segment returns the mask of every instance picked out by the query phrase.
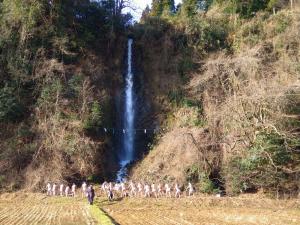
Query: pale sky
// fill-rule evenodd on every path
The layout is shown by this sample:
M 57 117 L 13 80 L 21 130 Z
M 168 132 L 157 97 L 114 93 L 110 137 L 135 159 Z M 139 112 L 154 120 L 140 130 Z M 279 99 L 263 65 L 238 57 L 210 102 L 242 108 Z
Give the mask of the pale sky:
M 133 15 L 135 20 L 139 20 L 141 16 L 142 12 L 145 8 L 147 5 L 148 4 L 150 8 L 151 6 L 151 4 L 152 0 L 132 0 L 132 7 L 136 9 L 137 10 L 127 9 L 126 8 L 125 12 L 129 12 L 128 11 Z M 181 2 L 183 1 L 181 0 L 175 0 L 175 5 L 176 5 Z

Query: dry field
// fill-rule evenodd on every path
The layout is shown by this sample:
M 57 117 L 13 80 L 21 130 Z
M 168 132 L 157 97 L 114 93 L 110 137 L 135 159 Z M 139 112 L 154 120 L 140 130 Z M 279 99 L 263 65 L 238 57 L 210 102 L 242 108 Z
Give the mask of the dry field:
M 123 225 L 195 225 L 199 225 L 217 225 L 234 224 L 238 225 L 255 224 L 278 224 L 286 225 L 291 224 L 300 225 L 300 202 L 295 200 L 291 201 L 279 201 L 267 199 L 262 199 L 255 196 L 245 196 L 238 198 L 226 198 L 202 197 L 179 199 L 127 199 L 110 203 L 105 200 L 100 201 L 101 207 L 114 219 L 116 223 Z
M 73 225 L 98 224 L 96 220 L 92 216 L 88 205 L 83 201 L 79 199 L 54 197 L 52 199 L 41 194 L 35 194 L 15 193 L 13 194 L 5 194 L 0 196 L 0 224 L 7 225 Z
M 98 198 L 96 205 L 103 209 L 112 219 L 116 224 L 127 225 L 195 225 L 216 224 L 220 225 L 233 224 L 239 225 L 256 224 L 282 224 L 282 225 L 295 224 L 300 225 L 300 201 L 295 200 L 279 201 L 263 198 L 256 195 L 248 195 L 237 198 L 221 198 L 200 196 L 191 198 L 175 199 L 142 199 L 138 198 L 132 199 L 119 199 L 113 202 L 109 202 L 104 198 Z M 66 198 L 50 198 L 40 194 L 13 193 L 15 194 L 4 194 L 0 196 L 0 224 L 7 225 L 67 225 L 100 224 L 107 225 L 111 224 L 107 218 L 96 206 L 92 207 L 88 206 L 86 202 L 80 199 Z

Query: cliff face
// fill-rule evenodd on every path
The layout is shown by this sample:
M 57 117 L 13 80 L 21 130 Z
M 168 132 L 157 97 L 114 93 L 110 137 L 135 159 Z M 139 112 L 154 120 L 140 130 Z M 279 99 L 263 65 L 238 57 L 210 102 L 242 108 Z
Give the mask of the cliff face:
M 117 169 L 117 137 L 103 131 L 103 127 L 118 127 L 118 106 L 124 83 L 123 79 L 126 50 L 127 31 L 134 39 L 134 71 L 136 79 L 137 109 L 138 119 L 136 128 L 159 129 L 159 133 L 152 134 L 136 133 L 137 163 L 133 165 L 131 175 L 133 179 L 193 182 L 204 192 L 212 193 L 221 189 L 230 194 L 261 189 L 276 193 L 296 193 L 299 188 L 299 107 L 299 63 L 300 53 L 298 9 L 280 11 L 275 16 L 266 11 L 258 12 L 254 17 L 245 19 L 236 14 L 229 14 L 222 5 L 215 4 L 205 13 L 200 12 L 189 16 L 181 14 L 145 18 L 143 22 L 126 30 L 125 18 L 116 21 L 107 15 L 110 11 L 96 4 L 80 5 L 79 9 L 71 1 L 53 6 L 46 2 L 40 5 L 32 4 L 19 8 L 15 1 L 4 1 L 8 11 L 1 11 L 0 26 L 1 74 L 0 81 L 0 187 L 11 189 L 25 187 L 32 189 L 43 187 L 45 182 L 78 181 L 82 179 L 101 180 L 113 177 Z M 69 4 L 83 13 L 86 17 L 62 9 Z
M 105 134 L 100 128 L 111 125 L 115 119 L 114 97 L 122 86 L 123 57 L 125 53 L 126 44 L 125 27 L 126 19 L 114 16 L 113 22 L 110 8 L 101 4 L 78 1 L 5 1 L 1 1 L 0 38 L 0 131 L 0 187 L 12 190 L 20 188 L 39 189 L 43 187 L 46 182 L 78 181 L 84 179 L 91 179 L 111 176 L 117 168 L 116 154 L 112 150 L 111 137 Z
M 150 18 L 136 27 L 137 38 L 143 52 L 144 89 L 154 112 L 152 119 L 164 129 L 155 137 L 149 153 L 132 171 L 132 178 L 149 181 L 156 180 L 176 180 L 181 182 L 194 181 L 203 192 L 211 192 L 221 189 L 231 194 L 262 189 L 275 193 L 296 193 L 299 188 L 298 181 L 299 144 L 298 140 L 299 114 L 299 24 L 298 10 L 284 10 L 274 15 L 263 12 L 250 19 L 242 19 L 237 16 L 229 17 L 223 14 L 222 8 L 214 7 L 205 14 L 197 16 L 190 20 L 163 18 Z M 209 40 L 213 37 L 214 44 Z

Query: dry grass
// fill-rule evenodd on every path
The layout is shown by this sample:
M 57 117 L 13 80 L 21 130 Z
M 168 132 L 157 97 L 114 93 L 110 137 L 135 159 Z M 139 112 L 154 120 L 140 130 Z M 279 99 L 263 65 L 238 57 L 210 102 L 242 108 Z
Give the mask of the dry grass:
M 153 181 L 157 182 L 159 180 L 167 180 L 171 181 L 176 180 L 181 183 L 185 182 L 185 172 L 188 167 L 201 161 L 202 154 L 199 149 L 199 147 L 196 142 L 204 141 L 205 136 L 202 128 L 177 128 L 165 134 L 159 142 L 155 149 L 151 151 L 143 161 L 133 169 L 132 174 L 132 178 L 135 180 L 142 180 L 150 182 Z
M 86 203 L 79 199 L 63 198 L 49 198 L 44 195 L 38 194 L 32 194 L 16 193 L 14 194 L 5 194 L 0 196 L 0 224 L 7 225 L 13 224 L 17 225 L 69 225 L 98 224 L 96 220 L 91 215 L 89 206 Z
M 300 220 L 300 201 L 280 201 L 256 198 L 253 196 L 244 196 L 246 197 L 234 198 L 199 197 L 180 199 L 128 199 L 117 202 L 110 203 L 104 200 L 101 203 L 102 208 L 118 223 L 122 225 L 136 225 L 138 224 L 145 225 L 149 224 L 154 225 L 190 225 L 197 224 L 201 225 L 208 224 L 234 224 L 238 225 L 255 224 L 299 224 Z
M 300 218 L 300 200 L 277 200 L 267 199 L 257 195 L 246 195 L 235 198 L 222 198 L 210 197 L 201 195 L 189 198 L 175 199 L 169 199 L 165 198 L 157 199 L 141 199 L 139 198 L 118 200 L 113 202 L 109 202 L 103 198 L 97 199 L 97 205 L 107 213 L 116 224 L 125 225 L 145 225 L 149 224 L 154 225 L 173 225 L 214 224 L 244 224 L 299 224 Z M 10 224 L 19 225 L 60 225 L 107 224 L 111 224 L 110 219 L 104 214 L 100 212 L 93 213 L 93 210 L 97 210 L 96 206 L 90 208 L 86 202 L 80 199 L 66 198 L 50 198 L 40 194 L 18 193 L 4 194 L 0 196 L 0 224 L 6 225 Z M 99 217 L 96 220 L 93 216 Z

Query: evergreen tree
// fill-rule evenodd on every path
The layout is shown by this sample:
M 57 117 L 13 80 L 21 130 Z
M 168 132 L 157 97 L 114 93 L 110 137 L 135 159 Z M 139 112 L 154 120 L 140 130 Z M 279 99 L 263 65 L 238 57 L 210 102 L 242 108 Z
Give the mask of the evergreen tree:
M 200 1 L 198 0 L 183 0 L 182 9 L 182 13 L 183 13 L 188 16 L 192 16 L 196 14 L 198 9 L 199 9 Z
M 162 14 L 167 15 L 171 14 L 175 12 L 175 1 L 173 0 L 153 0 L 152 2 L 152 6 L 151 15 L 154 16 L 161 16 Z
M 160 16 L 162 15 L 163 9 L 162 0 L 153 0 L 152 3 L 151 16 Z
M 168 14 L 176 12 L 175 11 L 175 1 L 173 0 L 162 0 L 162 2 L 163 12 Z
M 148 4 L 144 10 L 143 10 L 141 18 L 141 21 L 145 21 L 148 17 L 149 16 L 151 11 L 149 6 Z

